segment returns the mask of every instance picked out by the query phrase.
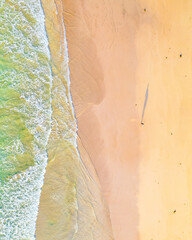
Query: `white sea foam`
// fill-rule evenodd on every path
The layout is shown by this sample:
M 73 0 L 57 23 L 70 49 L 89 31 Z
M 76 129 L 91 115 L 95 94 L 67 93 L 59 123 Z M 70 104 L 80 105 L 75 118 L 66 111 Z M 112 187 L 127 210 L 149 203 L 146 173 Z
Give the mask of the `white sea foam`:
M 68 95 L 69 100 L 67 99 L 68 104 L 71 106 L 71 107 L 75 122 L 75 132 L 73 134 L 74 138 L 73 138 L 71 143 L 74 145 L 77 150 L 78 150 L 77 145 L 77 121 L 75 116 L 75 112 L 72 99 L 70 88 L 71 84 L 70 74 L 69 61 L 68 49 L 67 40 L 66 31 L 64 21 L 63 15 L 62 17 L 63 30 L 64 36 L 63 35 L 64 41 L 64 64 L 66 71 L 64 76 L 67 81 L 69 93 L 69 97 Z M 62 11 L 63 13 L 63 8 Z
M 17 118 L 23 121 L 28 131 L 22 133 L 26 139 L 29 132 L 33 136 L 32 147 L 27 148 L 25 142 L 23 142 L 18 134 L 12 136 L 16 136 L 4 149 L 0 149 L 2 153 L 6 153 L 6 159 L 0 154 L 0 168 L 9 171 L 9 166 L 14 167 L 14 161 L 19 154 L 22 155 L 26 152 L 34 158 L 34 165 L 0 183 L 0 240 L 18 240 L 35 239 L 35 228 L 41 189 L 43 182 L 47 160 L 46 146 L 50 132 L 51 124 L 51 93 L 52 79 L 51 70 L 49 65 L 50 53 L 48 47 L 48 40 L 46 34 L 44 22 L 44 15 L 41 6 L 40 0 L 11 0 L 8 2 L 1 0 L 0 6 L 1 10 L 0 23 L 0 49 L 3 53 L 1 58 L 6 60 L 6 55 L 9 56 L 9 62 L 5 62 L 5 67 L 0 68 L 0 80 L 1 88 L 7 88 L 19 94 L 18 104 L 14 102 L 10 95 L 10 101 L 0 101 L 0 109 L 6 109 L 11 120 L 7 123 L 5 120 L 3 123 L 6 134 L 6 128 L 12 127 L 10 121 L 14 119 L 11 115 L 16 114 Z M 13 132 L 17 128 L 13 125 Z M 34 19 L 34 23 L 29 22 Z M 18 27 L 22 26 L 22 30 Z M 12 124 L 16 123 L 13 120 Z M 9 123 L 9 126 L 5 125 Z

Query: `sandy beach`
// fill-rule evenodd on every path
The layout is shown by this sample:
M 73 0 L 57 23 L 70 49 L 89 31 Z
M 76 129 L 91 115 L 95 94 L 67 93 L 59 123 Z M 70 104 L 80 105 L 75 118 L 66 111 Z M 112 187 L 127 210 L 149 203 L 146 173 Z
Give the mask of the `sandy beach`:
M 144 14 L 141 7 L 138 11 L 138 7 L 134 1 L 125 1 L 121 4 L 117 1 L 102 1 L 102 4 L 95 1 L 80 2 L 72 4 L 71 1 L 64 1 L 64 17 L 68 42 L 71 78 L 71 90 L 77 118 L 78 122 L 78 133 L 95 167 L 101 183 L 103 191 L 109 207 L 115 239 L 121 240 L 126 239 L 138 239 L 138 211 L 137 207 L 138 177 L 138 169 L 140 158 L 139 140 L 140 122 L 139 110 L 142 110 L 144 91 L 139 102 L 136 95 L 136 90 L 138 83 L 136 78 L 137 70 L 137 56 L 135 43 L 136 39 L 137 29 L 139 23 L 138 14 Z M 143 83 L 143 90 L 146 90 L 147 81 Z
M 189 0 L 184 1 L 118 0 L 84 0 L 78 1 L 64 0 L 51 1 L 42 1 L 46 18 L 46 26 L 52 57 L 53 72 L 57 81 L 53 89 L 64 84 L 65 90 L 70 92 L 66 82 L 66 68 L 63 64 L 64 58 L 64 41 L 62 24 L 65 23 L 69 54 L 69 61 L 72 98 L 78 125 L 78 148 L 80 152 L 81 160 L 74 145 L 69 141 L 75 130 L 75 122 L 72 109 L 62 98 L 58 99 L 57 94 L 53 94 L 53 118 L 58 122 L 59 130 L 53 125 L 48 151 L 49 161 L 45 178 L 45 182 L 42 192 L 37 223 L 37 240 L 72 239 L 112 239 L 112 234 L 110 228 L 110 219 L 115 240 L 163 240 L 178 239 L 187 240 L 192 238 L 191 222 L 192 214 L 191 206 L 192 200 L 191 154 L 192 144 L 191 127 L 192 115 L 192 84 L 191 80 L 192 76 L 191 60 L 192 52 L 191 18 L 192 4 Z M 69 125 L 64 124 L 61 120 L 68 121 Z M 62 133 L 67 133 L 63 140 Z M 60 111 L 66 107 L 67 111 Z M 107 211 L 109 207 L 110 218 Z
M 19 0 L 1 0 L 0 5 L 0 170 L 0 240 L 144 240 L 192 240 L 192 69 L 192 0 L 186 0 Z
M 192 200 L 191 187 L 191 165 L 190 161 L 191 143 L 191 117 L 192 110 L 190 106 L 192 102 L 191 89 L 191 78 L 192 74 L 191 63 L 191 44 L 192 36 L 190 32 L 192 23 L 190 15 L 192 5 L 190 1 L 156 1 L 144 0 L 140 1 L 128 0 L 106 0 L 98 1 L 94 0 L 73 2 L 75 1 L 63 0 L 64 8 L 63 13 L 67 36 L 69 52 L 71 79 L 71 89 L 78 125 L 78 134 L 86 151 L 90 157 L 98 175 L 104 195 L 109 207 L 114 236 L 116 240 L 181 239 L 188 239 L 192 238 L 190 204 Z M 147 102 L 142 125 L 141 120 L 147 87 L 149 85 Z
M 36 239 L 40 240 L 67 239 L 81 240 L 100 239 L 113 240 L 108 208 L 102 194 L 97 175 L 88 155 L 81 143 L 80 138 L 77 145 L 81 146 L 81 152 L 83 152 L 84 159 L 82 160 L 76 147 L 77 138 L 76 133 L 76 125 L 69 89 L 70 84 L 67 54 L 67 47 L 65 41 L 65 32 L 62 12 L 63 8 L 63 4 L 61 0 L 56 1 L 52 0 L 43 0 L 42 3 L 45 15 L 45 25 L 49 42 L 50 54 L 51 54 L 50 61 L 53 76 L 52 91 L 52 126 L 47 147 L 48 151 L 48 163 L 40 199 L 39 210 L 36 227 Z

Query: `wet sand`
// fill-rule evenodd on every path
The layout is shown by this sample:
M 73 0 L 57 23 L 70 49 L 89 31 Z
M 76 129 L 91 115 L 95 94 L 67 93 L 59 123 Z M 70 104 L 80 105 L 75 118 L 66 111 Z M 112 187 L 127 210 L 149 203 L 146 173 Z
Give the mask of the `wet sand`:
M 191 16 L 192 4 L 189 0 L 183 1 L 178 0 L 165 2 L 166 1 L 134 0 L 104 0 L 100 1 L 92 0 L 73 1 L 63 0 L 64 8 L 63 13 L 68 43 L 71 75 L 71 89 L 78 125 L 78 133 L 84 147 L 94 165 L 100 181 L 104 195 L 109 207 L 114 236 L 116 240 L 134 240 L 191 239 L 192 235 L 191 226 L 192 211 L 190 205 L 192 201 L 191 185 L 192 181 L 191 173 L 192 167 L 190 158 L 191 152 L 192 85 L 191 81 L 192 73 L 191 63 L 192 43 L 191 29 L 192 21 Z M 149 83 L 148 100 L 146 106 L 142 126 L 141 121 L 146 91 Z M 84 155 L 79 145 L 82 160 Z
M 68 43 L 70 63 L 72 96 L 78 123 L 78 133 L 95 167 L 100 180 L 105 197 L 109 206 L 115 239 L 138 239 L 138 211 L 137 207 L 138 177 L 138 168 L 140 159 L 139 138 L 140 125 L 139 112 L 141 110 L 144 98 L 138 101 L 136 94 L 136 90 L 138 82 L 136 78 L 138 66 L 136 43 L 137 28 L 139 24 L 139 20 L 138 15 L 143 13 L 143 8 L 139 9 L 135 1 L 126 1 L 122 2 L 116 1 L 83 1 L 72 4 L 71 1 L 64 1 L 64 18 Z M 146 88 L 145 82 L 143 85 Z
M 83 154 L 84 158 L 82 162 L 76 147 L 76 124 L 70 99 L 69 88 L 69 80 L 65 41 L 65 33 L 63 23 L 63 16 L 62 14 L 63 4 L 61 0 L 41 0 L 45 15 L 45 22 L 51 56 L 50 62 L 52 69 L 53 78 L 52 91 L 52 127 L 48 143 L 48 164 L 46 170 L 44 183 L 41 194 L 38 217 L 36 227 L 36 239 L 41 240 L 52 240 L 54 239 L 61 240 L 67 239 L 80 240 L 100 239 L 113 240 L 110 220 L 108 210 L 102 194 L 98 179 L 89 157 L 86 153 L 81 143 L 81 139 L 78 139 L 78 144 L 85 153 Z

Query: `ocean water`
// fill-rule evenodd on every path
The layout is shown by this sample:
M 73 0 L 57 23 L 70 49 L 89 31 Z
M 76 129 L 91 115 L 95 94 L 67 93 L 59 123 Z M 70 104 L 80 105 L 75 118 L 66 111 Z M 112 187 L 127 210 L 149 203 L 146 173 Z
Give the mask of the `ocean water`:
M 35 227 L 38 209 L 40 194 L 47 162 L 47 153 L 46 148 L 51 126 L 51 97 L 52 75 L 50 64 L 50 56 L 47 37 L 45 29 L 44 14 L 41 5 L 40 0 L 1 0 L 0 3 L 0 240 L 27 240 L 35 239 Z

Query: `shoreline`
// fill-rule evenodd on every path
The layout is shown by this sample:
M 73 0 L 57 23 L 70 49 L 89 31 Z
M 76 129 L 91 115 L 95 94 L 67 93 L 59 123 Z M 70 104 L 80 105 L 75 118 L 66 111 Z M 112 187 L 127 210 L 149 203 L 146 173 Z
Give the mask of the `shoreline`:
M 90 162 L 87 157 L 86 163 L 81 160 L 79 151 L 77 147 L 77 126 L 70 94 L 70 81 L 69 76 L 70 72 L 68 66 L 67 47 L 65 43 L 66 39 L 62 12 L 62 1 L 49 0 L 49 5 L 46 0 L 41 0 L 45 14 L 45 19 L 46 29 L 48 36 L 51 55 L 51 63 L 53 72 L 52 103 L 52 128 L 48 145 L 48 162 L 46 170 L 44 184 L 42 190 L 36 227 L 36 236 L 38 240 L 51 240 L 55 238 L 60 239 L 71 239 L 73 238 L 81 240 L 86 231 L 83 226 L 86 222 L 86 228 L 91 230 L 86 234 L 88 239 L 101 235 L 103 239 L 112 240 L 112 236 L 108 213 L 104 203 L 98 181 Z M 86 219 L 83 217 L 86 215 Z
M 108 206 L 115 240 L 127 240 L 128 238 L 136 240 L 156 239 L 191 238 L 191 212 L 189 206 L 192 201 L 191 189 L 192 185 L 190 152 L 191 146 L 191 118 L 192 114 L 191 81 L 192 72 L 191 65 L 192 50 L 191 46 L 192 36 L 188 33 L 192 26 L 190 19 L 192 3 L 177 1 L 164 3 L 145 0 L 138 1 L 130 0 L 102 0 L 99 4 L 97 0 L 75 2 L 68 0 L 63 0 L 64 7 L 62 14 L 64 18 L 68 47 L 72 99 L 78 126 L 77 137 L 78 147 L 82 161 L 78 158 L 77 150 L 67 142 L 67 146 L 57 142 L 52 147 L 61 146 L 51 153 L 51 159 L 47 173 L 47 181 L 44 187 L 44 193 L 40 212 L 44 218 L 37 223 L 41 234 L 42 229 L 46 229 L 46 237 L 40 239 L 52 240 L 51 235 L 55 237 L 54 232 L 54 224 L 63 232 L 70 229 L 74 234 L 76 223 L 76 218 L 69 218 L 64 229 L 57 222 L 59 211 L 57 204 L 53 205 L 47 194 L 49 185 L 53 187 L 61 180 L 56 197 L 65 198 L 61 193 L 66 192 L 71 196 L 71 188 L 75 192 L 72 205 L 73 216 L 78 216 L 81 220 L 78 226 L 81 231 L 74 238 L 80 240 L 85 236 L 90 240 L 92 231 L 96 239 L 112 239 L 106 202 Z M 51 214 L 46 216 L 46 212 L 50 207 L 57 210 L 52 225 L 42 224 Z M 149 83 L 148 98 L 143 123 L 141 122 L 146 90 Z M 64 177 L 72 174 L 68 186 L 62 187 L 69 179 L 62 177 L 64 172 Z M 55 35 L 51 36 L 51 45 L 61 40 L 55 41 Z M 47 18 L 49 18 L 52 10 L 51 6 L 47 11 Z M 66 216 L 60 215 L 60 221 L 66 220 Z M 59 207 L 70 205 L 64 201 Z M 76 207 L 78 203 L 78 209 L 84 209 L 84 212 L 78 212 Z M 85 224 L 89 224 L 88 230 L 84 232 Z M 61 24 L 57 22 L 52 31 Z M 57 120 L 61 120 L 61 115 L 57 114 Z M 71 129 L 73 125 L 68 125 L 66 129 Z M 60 52 L 58 46 L 54 53 Z M 93 232 L 92 225 L 98 232 Z M 59 33 L 56 39 L 61 39 Z M 62 3 L 58 0 L 57 5 Z M 101 190 L 105 199 L 102 198 Z M 93 201 L 98 198 L 98 202 Z

